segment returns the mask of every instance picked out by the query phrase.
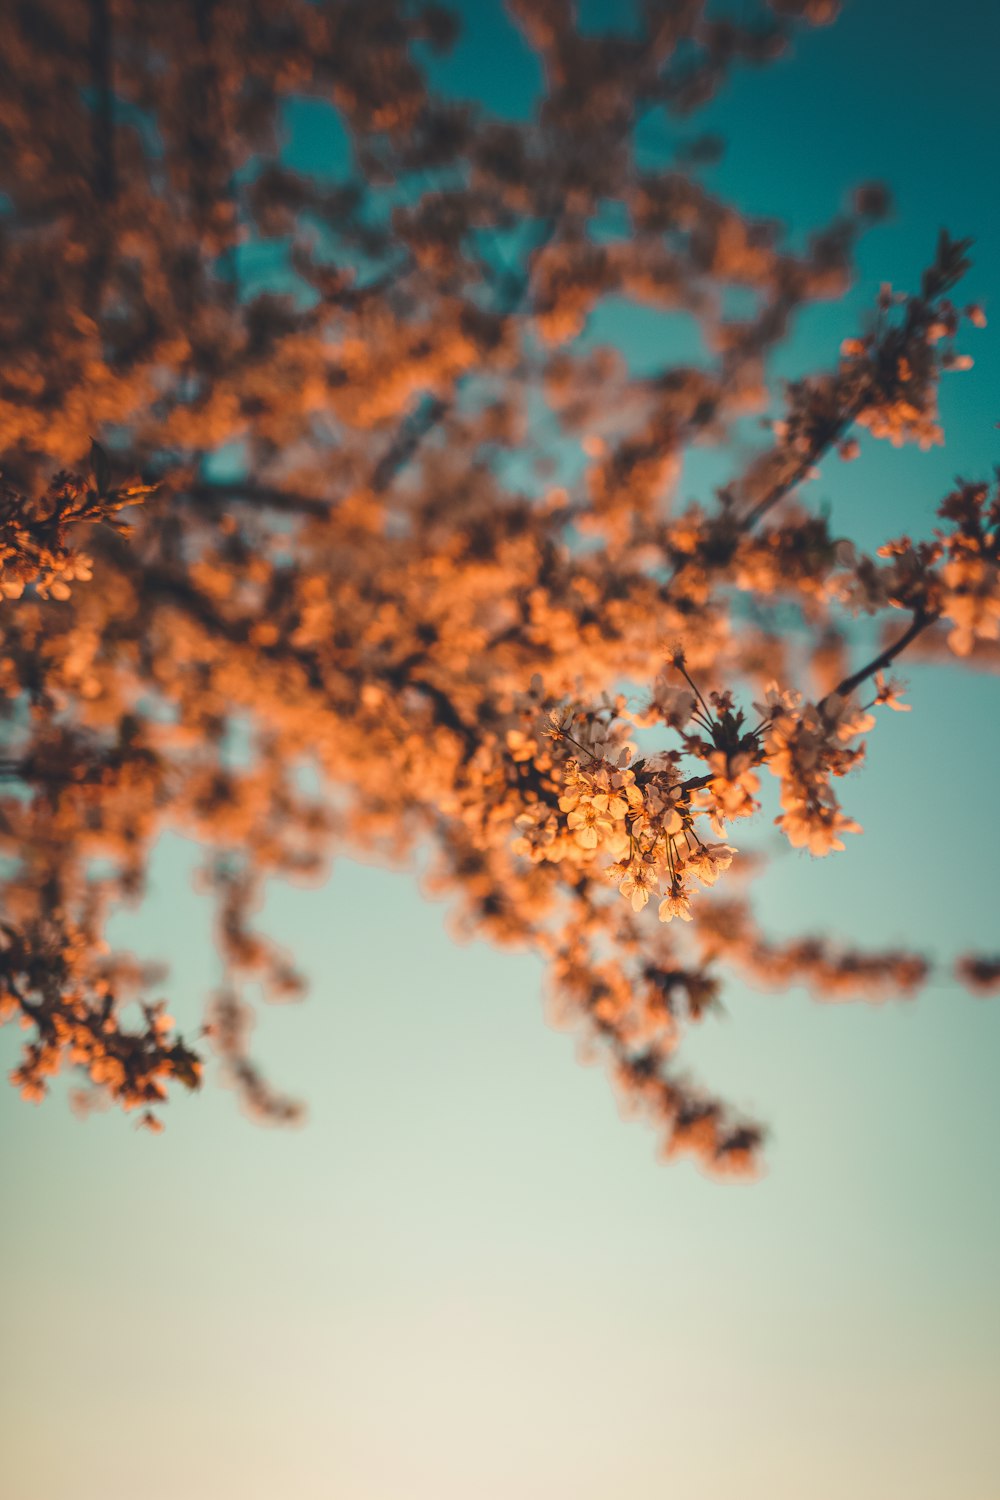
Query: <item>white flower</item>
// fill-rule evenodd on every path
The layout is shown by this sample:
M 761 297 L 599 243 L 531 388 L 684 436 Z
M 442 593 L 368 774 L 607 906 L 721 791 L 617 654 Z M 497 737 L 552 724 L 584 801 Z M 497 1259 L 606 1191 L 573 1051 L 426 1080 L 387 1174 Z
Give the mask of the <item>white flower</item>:
M 622 895 L 630 901 L 634 911 L 639 912 L 644 908 L 658 884 L 659 875 L 655 865 L 643 860 L 636 860 L 627 866 L 620 880 L 619 889 Z
M 659 919 L 663 922 L 668 922 L 676 916 L 685 921 L 692 920 L 689 903 L 689 898 L 686 892 L 678 886 L 673 886 L 670 893 L 661 901 L 658 910 Z
M 722 873 L 731 866 L 733 855 L 737 852 L 735 848 L 724 843 L 715 843 L 697 847 L 694 852 L 689 854 L 686 862 L 687 866 L 704 885 L 709 886 L 713 885 Z

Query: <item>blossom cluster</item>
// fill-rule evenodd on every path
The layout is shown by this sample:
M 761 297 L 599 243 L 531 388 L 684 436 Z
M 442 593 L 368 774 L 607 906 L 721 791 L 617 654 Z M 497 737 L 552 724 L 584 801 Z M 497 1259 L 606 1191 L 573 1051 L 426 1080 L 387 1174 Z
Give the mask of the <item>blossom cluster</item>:
M 3 1015 L 26 1030 L 16 1086 L 37 1101 L 60 1068 L 84 1072 L 88 1095 L 135 1110 L 154 1129 L 174 1088 L 195 1088 L 207 1048 L 254 1116 L 287 1124 L 301 1113 L 250 1056 L 255 1001 L 301 994 L 296 962 L 255 921 L 267 880 L 319 880 L 336 852 L 397 862 L 421 852 L 426 890 L 447 900 L 456 931 L 536 952 L 548 966 L 551 1012 L 605 1062 L 626 1106 L 652 1119 L 666 1154 L 691 1153 L 712 1171 L 753 1170 L 762 1133 L 677 1068 L 684 1030 L 713 1012 L 729 967 L 772 987 L 800 981 L 829 996 L 911 994 L 928 970 L 922 955 L 813 938 L 773 943 L 734 896 L 762 868 L 749 831 L 776 783 L 780 831 L 794 847 L 826 855 L 856 826 L 834 790 L 859 762 L 879 708 L 904 708 L 889 668 L 905 650 L 1000 667 L 999 492 L 964 481 L 942 503 L 939 532 L 863 555 L 809 501 L 809 484 L 827 459 L 857 457 L 859 438 L 926 445 L 939 439 L 938 382 L 969 362 L 959 343 L 984 317 L 954 301 L 969 245 L 942 235 L 916 292 L 883 292 L 870 320 L 815 370 L 771 394 L 767 373 L 797 314 L 848 289 L 855 241 L 886 210 L 886 193 L 869 184 L 802 248 L 709 190 L 693 142 L 652 157 L 639 126 L 653 110 L 681 124 L 741 65 L 778 57 L 803 25 L 832 20 L 833 0 L 748 4 L 736 20 L 678 4 L 641 6 L 634 33 L 590 34 L 560 0 L 509 6 L 545 87 L 533 118 L 513 121 L 434 89 L 427 53 L 452 41 L 456 27 L 437 6 L 333 0 L 221 1 L 216 6 L 111 6 L 91 45 L 51 51 L 23 6 L 5 30 L 0 421 L 0 859 L 4 904 L 0 968 Z M 175 1027 L 156 998 L 157 974 L 106 950 L 107 915 L 143 897 L 151 850 L 169 828 L 198 843 L 226 978 L 207 1008 Z M 640 373 L 591 337 L 593 315 L 622 298 L 689 319 L 705 355 Z M 293 100 L 325 100 L 350 148 L 338 178 L 298 169 L 279 141 Z M 681 497 L 684 458 L 698 444 L 734 456 L 715 497 Z M 45 11 L 69 38 L 92 32 L 84 0 L 51 0 Z M 979 993 L 995 987 L 996 960 L 966 954 L 958 973 Z M 852 669 L 857 616 L 873 616 L 880 646 Z M 769 434 L 743 463 L 748 417 Z
M 61 601 L 69 599 L 73 582 L 86 582 L 93 577 L 93 558 L 68 543 L 71 529 L 85 524 L 106 526 L 123 534 L 126 525 L 118 514 L 124 509 L 141 503 L 154 487 L 137 483 L 113 488 L 109 485 L 108 461 L 103 449 L 96 443 L 92 445 L 94 473 L 90 479 L 65 470 L 54 475 L 43 494 L 30 499 L 0 474 L 0 599 L 18 600 L 30 583 L 40 597 Z

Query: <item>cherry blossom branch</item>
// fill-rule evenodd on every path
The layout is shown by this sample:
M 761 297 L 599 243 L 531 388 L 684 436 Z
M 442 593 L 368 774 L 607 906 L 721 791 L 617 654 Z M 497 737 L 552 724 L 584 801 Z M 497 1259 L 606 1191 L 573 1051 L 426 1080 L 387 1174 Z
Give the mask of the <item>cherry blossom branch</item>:
M 822 437 L 800 461 L 790 475 L 776 484 L 741 520 L 741 530 L 748 532 L 752 530 L 765 514 L 789 494 L 807 475 L 811 469 L 847 431 L 865 404 L 869 392 L 865 388 L 843 412 L 840 418 Z
M 937 615 L 917 608 L 906 631 L 862 668 L 841 681 L 833 691 L 823 701 L 824 705 L 836 696 L 847 697 L 868 678 L 887 666 L 910 645 L 912 641 L 937 619 Z
M 321 519 L 329 517 L 333 501 L 268 484 L 238 480 L 219 483 L 203 482 L 183 487 L 176 492 L 176 498 L 214 505 L 221 505 L 232 502 L 253 504 L 284 513 L 306 515 Z
M 455 396 L 446 397 L 437 396 L 426 399 L 403 425 L 372 471 L 371 488 L 378 494 L 385 493 L 417 452 L 425 440 L 447 419 L 455 405 Z M 526 303 L 531 288 L 532 268 L 530 262 L 528 268 L 516 284 L 510 299 L 497 310 L 500 317 L 513 317 Z M 551 242 L 562 220 L 561 214 L 552 214 L 545 221 L 541 236 L 533 251 L 534 257 Z

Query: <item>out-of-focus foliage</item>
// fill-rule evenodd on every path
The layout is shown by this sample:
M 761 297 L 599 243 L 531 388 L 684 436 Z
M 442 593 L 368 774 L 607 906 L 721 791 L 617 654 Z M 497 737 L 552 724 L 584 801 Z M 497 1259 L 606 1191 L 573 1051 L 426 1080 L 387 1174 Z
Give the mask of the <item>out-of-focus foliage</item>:
M 645 0 L 627 33 L 583 33 L 568 0 L 512 0 L 509 11 L 540 61 L 545 93 L 531 121 L 513 122 L 431 89 L 427 66 L 456 30 L 443 8 L 398 0 L 36 0 L 11 7 L 0 55 L 0 342 L 0 690 L 3 694 L 1 1012 L 28 1030 L 15 1084 L 33 1100 L 65 1064 L 156 1130 L 172 1084 L 199 1085 L 203 1058 L 150 997 L 159 976 L 103 941 L 107 913 L 141 896 L 151 846 L 166 827 L 200 840 L 228 976 L 203 1029 L 247 1101 L 263 1118 L 295 1118 L 248 1057 L 249 986 L 281 998 L 302 988 L 292 961 L 249 920 L 265 879 L 319 876 L 337 848 L 395 860 L 419 843 L 435 852 L 428 887 L 450 900 L 459 929 L 544 956 L 555 1015 L 593 1039 L 626 1099 L 652 1117 L 668 1154 L 690 1151 L 721 1172 L 752 1169 L 761 1134 L 674 1071 L 682 1030 L 712 1006 L 727 967 L 772 986 L 803 980 L 831 999 L 913 992 L 928 970 L 919 954 L 855 951 L 819 936 L 776 945 L 757 929 L 730 837 L 756 811 L 762 771 L 779 778 L 782 833 L 820 856 L 858 830 L 834 786 L 860 759 L 879 710 L 905 707 L 884 671 L 911 641 L 978 660 L 998 651 L 1000 498 L 984 484 L 962 483 L 942 502 L 940 532 L 864 555 L 832 532 L 799 493 L 827 452 L 856 457 L 855 427 L 896 443 L 934 444 L 938 377 L 968 361 L 953 349 L 960 322 L 983 317 L 951 301 L 969 247 L 946 236 L 912 296 L 885 289 L 865 329 L 849 335 L 828 369 L 770 393 L 765 362 L 805 305 L 846 292 L 855 237 L 887 202 L 873 185 L 797 252 L 773 223 L 749 219 L 702 186 L 689 117 L 736 67 L 769 63 L 799 25 L 833 20 L 834 0 L 742 6 L 735 22 L 692 0 Z M 686 315 L 703 353 L 637 376 L 614 350 L 580 338 L 595 310 L 615 296 Z M 292 169 L 280 150 L 288 105 L 302 96 L 326 101 L 345 130 L 345 157 L 315 176 Z M 688 448 L 724 445 L 762 418 L 768 443 L 712 497 L 680 505 L 676 486 Z M 861 612 L 889 621 L 883 651 L 852 669 L 844 623 Z M 636 130 L 660 116 L 679 142 L 654 165 Z M 997 988 L 997 961 L 966 957 L 959 970 L 975 989 Z

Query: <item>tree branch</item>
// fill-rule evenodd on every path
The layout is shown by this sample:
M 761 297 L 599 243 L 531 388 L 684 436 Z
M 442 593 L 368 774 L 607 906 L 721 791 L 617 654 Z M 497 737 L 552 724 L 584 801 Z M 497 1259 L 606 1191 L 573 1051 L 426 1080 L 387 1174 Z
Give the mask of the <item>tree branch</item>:
M 910 626 L 898 639 L 887 647 L 865 666 L 840 682 L 835 689 L 821 701 L 825 704 L 832 696 L 847 696 L 852 692 L 865 680 L 891 663 L 919 634 L 936 620 L 937 616 L 922 609 L 917 609 L 914 613 Z

